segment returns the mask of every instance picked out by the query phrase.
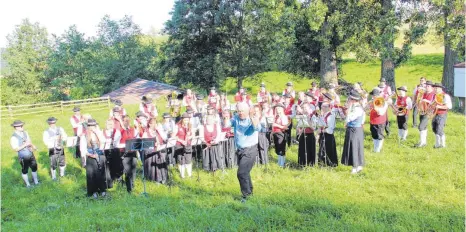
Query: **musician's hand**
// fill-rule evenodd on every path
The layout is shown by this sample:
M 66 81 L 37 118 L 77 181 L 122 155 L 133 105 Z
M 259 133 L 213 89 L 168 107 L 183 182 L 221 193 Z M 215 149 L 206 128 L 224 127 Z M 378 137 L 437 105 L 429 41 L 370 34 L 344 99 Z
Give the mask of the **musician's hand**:
M 25 148 L 26 147 L 31 145 L 31 141 L 26 141 L 24 144 Z

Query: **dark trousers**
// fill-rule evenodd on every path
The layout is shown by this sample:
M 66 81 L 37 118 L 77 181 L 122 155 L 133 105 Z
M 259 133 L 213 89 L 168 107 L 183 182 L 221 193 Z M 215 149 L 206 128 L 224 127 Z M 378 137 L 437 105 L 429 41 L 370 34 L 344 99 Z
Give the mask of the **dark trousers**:
M 444 135 L 444 130 L 446 119 L 447 114 L 436 114 L 432 120 L 432 127 L 434 134 L 442 136 Z
M 290 124 L 291 125 L 289 125 L 287 130 L 285 130 L 285 133 L 286 143 L 289 148 L 291 145 L 291 133 L 293 125 L 292 121 Z
M 399 129 L 407 130 L 408 128 L 408 115 L 404 115 L 400 116 L 397 116 L 397 120 L 398 128 Z
M 49 148 L 49 153 L 50 163 L 51 169 L 56 170 L 57 166 L 57 163 L 60 167 L 64 167 L 66 165 L 65 160 L 64 149 L 62 148 L 59 152 L 57 149 L 57 151 L 53 148 Z
M 87 188 L 87 192 L 88 196 L 92 196 L 93 193 L 100 192 L 105 192 L 107 188 L 107 183 L 108 177 L 106 167 L 106 157 L 103 155 L 99 155 L 96 159 L 87 157 L 86 162 L 86 170 Z
M 316 156 L 316 141 L 314 133 L 301 133 L 299 137 L 298 159 L 298 161 L 299 165 L 308 165 L 312 166 L 315 164 Z
M 80 138 L 78 135 L 77 139 L 77 143 L 75 144 L 77 144 L 75 148 L 75 157 L 77 158 L 81 158 L 81 154 L 79 144 L 80 146 Z M 76 133 L 75 136 L 77 136 Z
M 126 153 L 123 159 L 123 164 L 125 177 L 125 181 L 128 193 L 129 192 L 131 192 L 134 187 L 134 184 L 136 176 L 136 171 L 137 163 L 136 152 L 129 152 L 127 153 Z
M 386 115 L 387 120 L 385 124 L 385 128 L 384 128 L 387 135 L 388 137 L 390 134 L 390 122 L 388 117 L 388 113 L 386 114 L 387 116 Z
M 376 140 L 382 140 L 384 139 L 384 135 L 383 134 L 384 128 L 386 124 L 384 123 L 382 124 L 370 124 L 370 129 L 372 138 Z
M 419 120 L 420 118 L 420 122 L 418 127 L 419 131 L 422 131 L 427 129 L 428 123 L 428 119 L 429 119 L 427 115 L 420 115 Z
M 22 174 L 27 174 L 28 172 L 28 170 L 30 167 L 32 172 L 37 172 L 37 163 L 34 155 L 32 154 L 31 156 L 18 159 L 20 160 L 20 161 L 22 172 Z
M 123 174 L 124 167 L 123 166 L 122 159 L 121 155 L 124 153 L 120 153 L 120 149 L 116 148 L 113 149 L 109 150 L 105 150 L 105 154 L 107 159 L 107 162 L 109 167 L 110 175 L 112 180 L 115 180 L 121 177 Z
M 253 193 L 253 186 L 250 174 L 251 169 L 254 165 L 258 151 L 257 145 L 243 148 L 237 150 L 238 162 L 238 166 L 237 177 L 239 181 L 241 192 L 243 197 L 247 197 Z
M 413 127 L 417 127 L 418 125 L 418 109 L 415 105 L 413 108 Z

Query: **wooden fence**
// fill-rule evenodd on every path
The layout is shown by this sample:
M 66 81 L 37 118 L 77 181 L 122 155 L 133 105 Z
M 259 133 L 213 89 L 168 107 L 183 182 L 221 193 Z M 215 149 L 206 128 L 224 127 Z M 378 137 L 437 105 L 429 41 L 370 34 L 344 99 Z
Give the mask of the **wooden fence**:
M 102 97 L 98 98 L 94 98 L 79 100 L 67 101 L 63 101 L 44 103 L 31 104 L 27 105 L 5 106 L 0 106 L 0 118 L 12 118 L 17 116 L 28 115 L 38 115 L 46 113 L 55 112 L 59 112 L 63 114 L 65 112 L 70 111 L 77 106 L 83 108 L 87 111 L 101 110 L 106 108 L 111 109 L 111 104 L 110 97 Z

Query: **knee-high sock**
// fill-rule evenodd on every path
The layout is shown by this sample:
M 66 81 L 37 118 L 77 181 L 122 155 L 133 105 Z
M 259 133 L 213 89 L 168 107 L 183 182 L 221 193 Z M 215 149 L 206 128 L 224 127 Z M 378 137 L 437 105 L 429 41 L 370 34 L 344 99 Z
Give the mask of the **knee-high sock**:
M 186 177 L 184 175 L 184 169 L 185 169 L 184 165 L 178 165 L 179 170 L 180 172 L 181 178 L 182 178 Z
M 405 140 L 407 139 L 408 131 L 409 130 L 403 130 L 403 135 L 402 139 Z
M 282 167 L 286 166 L 285 165 L 285 158 L 287 157 L 283 156 L 282 157 Z
M 446 145 L 446 135 L 445 134 L 441 136 L 441 144 L 444 148 Z
M 32 172 L 32 174 L 33 180 L 35 184 L 38 184 L 39 180 L 38 181 L 38 176 L 37 172 Z
M 401 129 L 398 129 L 398 135 L 401 140 L 403 137 L 403 131 L 405 130 Z
M 420 136 L 421 142 L 420 140 L 421 145 L 425 145 L 427 141 L 426 142 L 427 138 L 427 130 L 422 130 L 424 131 L 420 131 Z
M 52 179 L 56 179 L 56 170 L 52 169 L 51 170 L 51 175 Z
M 441 141 L 441 136 L 436 134 L 435 135 L 435 147 L 440 147 Z
M 60 175 L 62 178 L 65 174 L 65 167 L 67 166 L 61 166 L 59 167 L 60 171 Z
M 373 139 L 373 152 L 377 152 L 378 140 L 377 139 Z
M 28 174 L 22 174 L 22 177 L 26 185 L 26 186 L 30 186 L 29 179 L 28 178 Z
M 381 152 L 381 151 L 383 144 L 384 140 L 382 139 L 383 140 L 378 140 L 377 148 L 377 152 Z
M 190 164 L 186 164 L 186 168 L 188 177 L 191 177 L 192 175 L 192 165 L 193 165 L 191 162 Z
M 281 162 L 282 156 L 280 155 L 278 155 L 278 165 L 281 166 Z

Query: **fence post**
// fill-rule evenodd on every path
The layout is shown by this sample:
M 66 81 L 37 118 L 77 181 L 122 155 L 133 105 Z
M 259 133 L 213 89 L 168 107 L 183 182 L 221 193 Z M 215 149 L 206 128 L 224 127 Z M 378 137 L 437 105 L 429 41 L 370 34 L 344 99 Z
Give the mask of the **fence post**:
M 108 105 L 108 109 L 112 109 L 111 108 L 110 96 L 108 94 L 107 99 Z
M 10 118 L 13 118 L 13 114 L 11 106 L 8 106 L 8 110 Z

